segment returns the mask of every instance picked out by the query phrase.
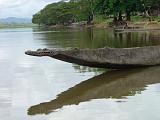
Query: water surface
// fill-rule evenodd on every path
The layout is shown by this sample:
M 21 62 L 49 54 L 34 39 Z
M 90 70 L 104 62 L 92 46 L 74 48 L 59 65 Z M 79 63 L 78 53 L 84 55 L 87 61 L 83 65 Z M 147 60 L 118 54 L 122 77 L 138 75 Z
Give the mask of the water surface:
M 0 109 L 0 118 L 4 120 L 67 120 L 65 119 L 74 120 L 86 120 L 90 119 L 97 120 L 136 120 L 159 120 L 160 118 L 160 83 L 160 67 L 158 66 L 144 69 L 124 70 L 115 70 L 113 71 L 101 69 L 84 67 L 59 61 L 48 57 L 35 57 L 24 55 L 25 50 L 48 47 L 46 48 L 65 48 L 69 47 L 90 48 L 97 48 L 109 46 L 110 47 L 133 47 L 155 45 L 160 45 L 160 31 L 149 31 L 126 33 L 116 33 L 110 29 L 58 29 L 50 30 L 35 28 L 18 28 L 16 29 L 0 29 Z

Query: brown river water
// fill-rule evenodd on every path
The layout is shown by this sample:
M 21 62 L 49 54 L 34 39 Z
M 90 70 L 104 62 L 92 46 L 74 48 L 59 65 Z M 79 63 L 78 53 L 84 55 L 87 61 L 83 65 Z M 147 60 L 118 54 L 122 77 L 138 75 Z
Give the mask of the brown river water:
M 160 45 L 160 31 L 150 31 L 128 32 L 117 33 L 110 29 L 95 29 L 91 28 L 85 29 L 55 29 L 25 28 L 13 28 L 11 29 L 8 28 L 4 29 L 0 29 L 0 106 L 0 120 L 160 120 L 160 66 L 158 66 L 147 68 L 142 68 L 126 70 L 110 70 L 85 67 L 60 61 L 47 57 L 35 57 L 24 55 L 25 50 L 31 49 L 34 50 L 40 48 L 66 48 L 70 47 L 89 48 L 99 48 L 108 46 L 111 47 L 133 47 L 155 45 Z

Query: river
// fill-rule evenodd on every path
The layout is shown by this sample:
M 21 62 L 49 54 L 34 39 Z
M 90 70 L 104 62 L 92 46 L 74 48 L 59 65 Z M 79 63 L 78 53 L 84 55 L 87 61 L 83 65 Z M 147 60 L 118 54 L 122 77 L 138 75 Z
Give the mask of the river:
M 70 47 L 87 48 L 116 47 L 133 47 L 155 45 L 160 45 L 160 31 L 153 31 L 127 32 L 116 33 L 111 29 L 97 29 L 87 28 L 83 29 L 81 28 L 73 29 L 69 28 L 63 29 L 21 28 L 13 28 L 11 29 L 7 28 L 5 29 L 0 29 L 0 106 L 0 119 L 5 120 L 107 120 L 160 120 L 160 66 L 129 70 L 110 70 L 85 67 L 60 61 L 47 57 L 34 57 L 25 55 L 24 52 L 29 49 L 34 50 L 40 48 L 66 48 Z

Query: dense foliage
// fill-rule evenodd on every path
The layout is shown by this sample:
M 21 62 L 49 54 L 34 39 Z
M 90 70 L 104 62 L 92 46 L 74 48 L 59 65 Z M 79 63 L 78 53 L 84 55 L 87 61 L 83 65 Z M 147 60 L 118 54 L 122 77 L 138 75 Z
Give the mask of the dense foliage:
M 152 14 L 156 11 L 160 12 L 160 0 L 71 0 L 68 2 L 62 1 L 55 3 L 50 4 L 48 5 L 43 9 L 34 15 L 33 16 L 32 22 L 37 24 L 52 25 L 58 24 L 62 24 L 66 25 L 74 22 L 85 21 L 87 21 L 87 23 L 91 23 L 92 19 L 93 21 L 94 16 L 101 15 L 102 15 L 115 18 L 112 20 L 117 21 L 121 21 L 125 19 L 126 20 L 130 21 L 131 19 L 131 15 L 143 15 L 147 17 L 149 17 L 152 15 L 157 15 L 160 13 L 154 14 Z

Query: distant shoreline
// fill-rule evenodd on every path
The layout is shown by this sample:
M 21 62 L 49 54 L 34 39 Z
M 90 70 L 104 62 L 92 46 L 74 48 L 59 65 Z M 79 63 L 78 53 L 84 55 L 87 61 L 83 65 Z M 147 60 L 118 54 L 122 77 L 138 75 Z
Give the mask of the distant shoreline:
M 21 28 L 30 27 L 34 27 L 38 26 L 38 25 L 30 23 L 0 23 L 0 29 L 5 28 Z

